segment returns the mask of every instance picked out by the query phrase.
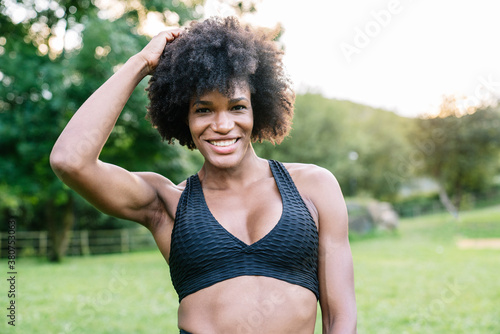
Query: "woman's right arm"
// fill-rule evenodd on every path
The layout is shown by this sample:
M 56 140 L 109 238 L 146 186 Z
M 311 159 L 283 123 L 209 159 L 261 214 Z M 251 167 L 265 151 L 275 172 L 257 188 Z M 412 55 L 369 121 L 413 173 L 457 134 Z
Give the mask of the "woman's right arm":
M 139 82 L 147 75 L 152 73 L 158 64 L 159 58 L 167 43 L 171 42 L 181 34 L 180 28 L 161 33 L 152 39 L 142 51 L 132 57 L 85 102 L 74 115 L 57 140 L 50 155 L 50 161 L 52 168 L 56 174 L 63 182 L 76 191 L 97 208 L 103 212 L 117 217 L 136 221 L 149 227 L 161 206 L 165 207 L 165 203 L 161 203 L 158 196 L 158 190 L 160 186 L 164 189 L 174 189 L 174 185 L 164 177 L 154 173 L 133 173 L 114 165 L 105 163 L 99 160 L 99 155 L 128 99 Z

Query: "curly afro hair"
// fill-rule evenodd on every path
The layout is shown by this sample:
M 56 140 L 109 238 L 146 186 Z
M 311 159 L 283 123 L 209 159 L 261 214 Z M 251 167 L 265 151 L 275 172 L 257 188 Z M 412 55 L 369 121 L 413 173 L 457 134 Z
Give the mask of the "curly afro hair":
M 211 18 L 201 22 L 195 22 L 178 38 L 167 45 L 151 78 L 147 90 L 150 101 L 147 117 L 165 140 L 171 143 L 175 140 L 191 149 L 196 148 L 186 121 L 189 108 L 189 101 L 193 98 L 215 90 L 228 97 L 239 82 L 248 82 L 251 93 L 251 100 L 254 117 L 254 126 L 252 132 L 252 140 L 260 142 L 267 140 L 273 143 L 280 143 L 290 130 L 293 113 L 294 95 L 290 81 L 285 74 L 282 62 L 283 53 L 272 39 L 261 31 L 240 25 L 235 17 L 227 18 Z

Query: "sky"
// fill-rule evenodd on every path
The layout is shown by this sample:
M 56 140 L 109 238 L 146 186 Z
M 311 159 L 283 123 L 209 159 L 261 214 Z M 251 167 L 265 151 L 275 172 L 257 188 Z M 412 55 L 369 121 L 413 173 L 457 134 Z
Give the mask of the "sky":
M 459 107 L 464 109 L 479 104 L 484 100 L 500 99 L 500 1 L 492 0 L 260 0 L 254 0 L 257 5 L 256 13 L 244 16 L 243 20 L 259 26 L 273 27 L 279 22 L 285 30 L 280 40 L 285 48 L 284 63 L 298 93 L 309 91 L 318 92 L 329 98 L 348 100 L 393 111 L 404 116 L 413 117 L 423 114 L 436 114 L 444 95 L 462 96 Z M 203 11 L 206 16 L 235 14 L 227 4 L 235 0 L 205 0 Z M 11 1 L 12 15 L 22 17 L 28 15 Z M 100 4 L 114 9 L 120 2 L 104 0 Z M 163 24 L 151 25 L 153 35 L 166 28 Z M 59 45 L 50 45 L 56 49 L 62 47 L 62 40 L 54 39 Z M 148 18 L 148 24 L 160 21 Z
M 299 93 L 309 90 L 321 93 L 329 98 L 344 99 L 393 111 L 404 116 L 413 117 L 422 114 L 435 113 L 444 95 L 464 96 L 462 106 L 471 106 L 494 97 L 500 98 L 500 43 L 498 36 L 500 29 L 500 2 L 491 0 L 332 0 L 309 0 L 297 1 L 275 0 L 261 0 L 257 5 L 257 13 L 243 18 L 251 23 L 262 26 L 274 26 L 279 21 L 285 30 L 281 40 L 285 47 L 284 63 Z M 206 0 L 205 15 L 227 15 L 231 13 L 221 0 Z

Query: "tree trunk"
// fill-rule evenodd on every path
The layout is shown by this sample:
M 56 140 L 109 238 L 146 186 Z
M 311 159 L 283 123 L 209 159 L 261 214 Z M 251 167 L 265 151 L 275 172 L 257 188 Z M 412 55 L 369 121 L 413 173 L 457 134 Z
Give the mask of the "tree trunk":
M 53 201 L 49 202 L 47 207 L 48 229 L 49 237 L 52 243 L 48 257 L 50 262 L 61 262 L 67 251 L 75 219 L 73 209 L 73 196 L 70 194 L 66 203 L 61 207 L 55 207 Z M 62 210 L 60 215 L 54 210 Z
M 459 216 L 457 207 L 454 205 L 446 192 L 445 188 L 443 187 L 441 183 L 438 183 L 439 189 L 439 197 L 441 202 L 448 212 L 453 216 L 455 220 L 458 220 Z

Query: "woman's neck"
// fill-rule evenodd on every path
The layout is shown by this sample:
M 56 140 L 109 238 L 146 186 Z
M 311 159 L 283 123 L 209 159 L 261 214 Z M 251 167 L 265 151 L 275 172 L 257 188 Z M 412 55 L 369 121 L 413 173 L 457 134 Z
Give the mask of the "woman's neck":
M 270 172 L 270 168 L 267 160 L 260 158 L 256 154 L 252 147 L 249 151 L 237 166 L 230 168 L 219 168 L 212 165 L 206 161 L 201 169 L 198 173 L 199 178 L 203 188 L 212 189 L 225 189 L 230 188 L 234 189 L 239 187 L 244 188 L 244 186 L 257 180 L 263 177 L 267 177 Z

